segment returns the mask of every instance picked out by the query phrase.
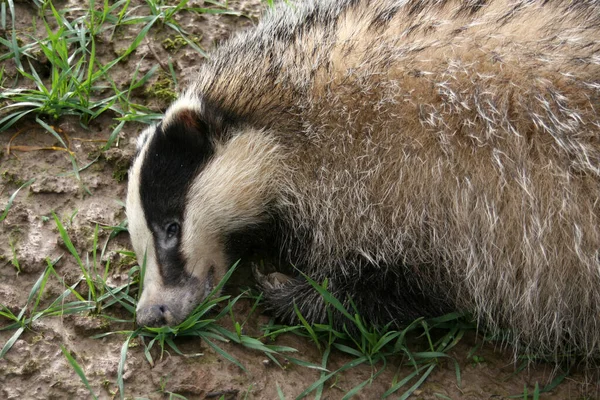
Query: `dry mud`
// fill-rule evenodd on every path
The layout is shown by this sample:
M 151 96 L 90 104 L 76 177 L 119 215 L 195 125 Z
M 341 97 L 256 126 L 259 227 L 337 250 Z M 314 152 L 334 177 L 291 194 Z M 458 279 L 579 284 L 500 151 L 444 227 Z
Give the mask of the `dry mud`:
M 24 182 L 35 178 L 34 183 L 19 193 L 5 221 L 0 224 L 0 302 L 16 314 L 26 303 L 30 289 L 46 267 L 46 261 L 63 257 L 56 265 L 56 271 L 67 284 L 75 282 L 82 274 L 62 242 L 51 215 L 53 211 L 65 224 L 76 248 L 83 255 L 92 248 L 94 225 L 119 225 L 125 218 L 123 205 L 127 184 L 123 177 L 134 149 L 134 140 L 142 127 L 132 123 L 124 128 L 116 144 L 109 151 L 99 151 L 115 123 L 109 114 L 83 128 L 77 119 L 65 118 L 50 123 L 66 138 L 80 166 L 96 160 L 81 173 L 81 183 L 73 176 L 71 164 L 65 152 L 57 150 L 32 150 L 36 147 L 60 146 L 56 140 L 33 121 L 23 120 L 12 129 L 0 134 L 0 206 L 2 211 L 12 193 Z M 63 355 L 60 346 L 65 346 L 81 365 L 94 392 L 100 398 L 117 398 L 117 370 L 124 336 L 116 335 L 92 340 L 94 334 L 133 328 L 132 324 L 114 323 L 96 317 L 77 315 L 72 316 L 41 318 L 23 333 L 0 363 L 0 399 L 90 398 L 90 394 Z M 293 399 L 319 377 L 319 372 L 282 361 L 283 369 L 268 361 L 263 354 L 232 344 L 223 347 L 246 367 L 246 372 L 220 356 L 199 340 L 178 340 L 177 345 L 186 354 L 204 354 L 196 357 L 183 357 L 172 352 L 154 353 L 155 364 L 151 366 L 143 354 L 143 347 L 135 340 L 129 348 L 124 377 L 126 398 L 168 398 L 167 392 L 173 392 L 191 399 L 278 399 L 278 387 L 287 399 Z M 428 399 L 448 398 L 455 399 L 505 398 L 523 393 L 526 386 L 531 394 L 537 381 L 542 387 L 551 382 L 556 373 L 552 365 L 540 363 L 517 373 L 510 350 L 496 349 L 493 343 L 481 346 L 481 338 L 471 332 L 450 353 L 460 366 L 462 384 L 458 385 L 454 363 L 444 360 L 411 398 Z M 175 35 L 164 29 L 152 28 L 147 39 L 128 60 L 113 69 L 113 80 L 126 86 L 131 79 L 131 74 L 139 62 L 140 72 L 144 73 L 160 60 L 171 58 L 181 82 L 191 78 L 202 57 L 186 46 L 174 50 L 164 44 Z M 180 25 L 198 38 L 206 49 L 236 30 L 251 26 L 263 6 L 256 0 L 244 2 L 230 2 L 230 8 L 241 11 L 251 18 L 183 13 L 178 18 Z M 568 399 L 600 398 L 596 371 L 581 370 L 572 374 L 542 398 Z M 356 395 L 357 399 L 378 399 L 394 382 L 412 371 L 411 367 L 401 367 L 403 360 L 398 356 L 380 376 Z M 351 388 L 367 379 L 376 371 L 363 364 L 327 383 L 323 398 L 339 399 Z M 124 281 L 132 262 L 116 251 L 131 249 L 127 236 L 124 232 L 109 243 L 107 257 L 111 259 L 110 280 L 116 283 Z M 277 344 L 295 347 L 302 359 L 319 364 L 321 355 L 311 341 L 289 334 L 277 337 Z M 125 48 L 135 33 L 135 27 L 128 27 L 102 46 L 98 56 L 108 61 Z M 19 29 L 31 33 L 31 22 L 37 12 L 31 3 L 16 2 Z M 168 101 L 140 90 L 137 100 L 163 111 Z M 65 289 L 53 278 L 44 292 L 41 305 L 48 304 Z M 259 334 L 261 324 L 268 322 L 269 316 L 255 315 L 246 328 L 249 333 Z M 333 369 L 349 361 L 345 355 L 334 353 L 329 368 Z M 243 301 L 235 310 L 242 319 L 251 306 Z M 14 330 L 0 332 L 0 348 L 13 335 Z M 14 66 L 8 61 L 4 63 L 6 77 L 15 76 Z M 104 243 L 109 232 L 100 230 L 100 243 Z M 11 263 L 15 255 L 20 265 L 20 274 Z M 143 7 L 142 0 L 133 0 L 131 5 Z M 0 318 L 0 327 L 9 323 Z M 70 4 L 57 1 L 57 6 Z

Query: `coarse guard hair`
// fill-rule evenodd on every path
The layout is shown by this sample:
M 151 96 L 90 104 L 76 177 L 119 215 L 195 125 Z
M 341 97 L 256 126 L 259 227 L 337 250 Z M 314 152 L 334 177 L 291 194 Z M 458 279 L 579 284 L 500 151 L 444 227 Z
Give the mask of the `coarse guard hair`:
M 268 11 L 258 26 L 223 43 L 200 68 L 198 78 L 167 111 L 161 122 L 142 133 L 130 172 L 127 205 L 130 235 L 138 258 L 147 264 L 137 315 L 138 324 L 153 326 L 178 324 L 201 302 L 236 260 L 269 259 L 278 268 L 294 265 L 292 276 L 273 281 L 259 271 L 267 305 L 281 320 L 295 319 L 294 304 L 311 323 L 327 320 L 324 302 L 303 275 L 319 282 L 328 279 L 328 290 L 374 324 L 403 323 L 420 316 L 436 316 L 454 310 L 470 312 L 491 332 L 510 331 L 516 349 L 544 355 L 575 354 L 586 359 L 598 358 L 600 350 L 600 9 L 599 1 L 429 0 L 326 0 L 282 4 Z

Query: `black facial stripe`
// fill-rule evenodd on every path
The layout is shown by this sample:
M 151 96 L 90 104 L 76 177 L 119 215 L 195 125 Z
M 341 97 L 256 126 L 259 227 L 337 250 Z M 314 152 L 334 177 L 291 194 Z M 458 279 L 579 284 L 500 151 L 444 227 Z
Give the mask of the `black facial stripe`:
M 242 115 L 220 106 L 220 101 L 217 99 L 212 99 L 206 96 L 203 99 L 204 108 L 203 113 L 203 119 L 210 127 L 212 136 L 223 139 L 227 136 L 228 131 L 227 127 L 239 126 L 244 123 L 250 122 L 244 117 Z
M 198 118 L 192 110 L 184 110 L 164 129 L 159 123 L 147 146 L 146 155 L 141 167 L 140 184 L 140 196 L 148 227 L 151 229 L 155 242 L 156 257 L 164 285 L 175 285 L 187 278 L 185 272 L 185 260 L 180 248 L 181 229 L 174 238 L 167 238 L 167 227 L 174 222 L 184 225 L 185 198 L 190 185 L 195 177 L 214 154 L 214 149 L 211 143 L 209 126 Z
M 152 229 L 156 245 L 156 255 L 162 279 L 165 285 L 177 285 L 189 279 L 190 275 L 186 273 L 185 266 L 185 259 L 180 250 L 180 232 L 174 237 L 169 237 L 165 227 L 157 227 Z

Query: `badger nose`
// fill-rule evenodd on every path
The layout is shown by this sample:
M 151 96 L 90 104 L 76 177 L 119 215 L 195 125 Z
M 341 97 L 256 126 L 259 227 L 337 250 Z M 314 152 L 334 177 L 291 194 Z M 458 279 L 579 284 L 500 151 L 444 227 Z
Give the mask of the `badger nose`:
M 137 321 L 138 325 L 142 326 L 151 327 L 159 327 L 164 326 L 168 324 L 167 319 L 167 313 L 169 313 L 168 307 L 164 305 L 153 305 L 151 306 L 143 307 L 137 311 Z

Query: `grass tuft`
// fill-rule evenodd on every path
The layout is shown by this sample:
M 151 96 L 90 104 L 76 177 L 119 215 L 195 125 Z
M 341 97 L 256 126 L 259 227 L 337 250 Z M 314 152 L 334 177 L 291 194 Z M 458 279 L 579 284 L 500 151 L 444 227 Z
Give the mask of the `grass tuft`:
M 422 318 L 416 320 L 401 330 L 391 329 L 389 325 L 379 328 L 366 324 L 364 319 L 355 309 L 352 313 L 344 307 L 341 301 L 333 296 L 327 289 L 327 282 L 319 284 L 306 275 L 308 281 L 319 293 L 325 302 L 329 318 L 329 324 L 308 324 L 296 307 L 296 313 L 301 324 L 295 327 L 271 325 L 265 328 L 265 336 L 271 338 L 285 332 L 290 332 L 310 338 L 322 353 L 321 366 L 322 370 L 320 378 L 302 392 L 297 398 L 307 397 L 314 392 L 315 399 L 320 399 L 326 382 L 334 378 L 345 371 L 363 364 L 369 365 L 373 371 L 370 378 L 360 383 L 345 393 L 344 399 L 350 398 L 372 383 L 388 366 L 390 359 L 403 356 L 405 360 L 403 364 L 413 367 L 414 371 L 403 377 L 398 377 L 384 394 L 385 398 L 405 389 L 400 395 L 401 400 L 407 398 L 418 389 L 435 368 L 441 364 L 441 360 L 448 360 L 454 367 L 458 385 L 460 386 L 461 374 L 458 362 L 447 353 L 461 340 L 466 331 L 476 329 L 474 324 L 464 322 L 465 316 L 459 313 L 452 313 L 441 317 L 426 320 Z M 327 369 L 332 349 L 352 357 L 350 361 L 333 371 Z M 407 341 L 407 337 L 417 335 L 426 340 L 425 348 L 415 352 Z M 346 317 L 346 324 L 341 332 L 333 327 L 333 310 Z M 359 333 L 350 335 L 349 331 Z

